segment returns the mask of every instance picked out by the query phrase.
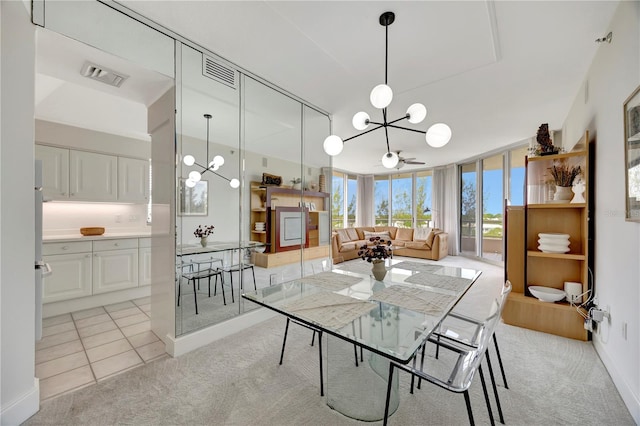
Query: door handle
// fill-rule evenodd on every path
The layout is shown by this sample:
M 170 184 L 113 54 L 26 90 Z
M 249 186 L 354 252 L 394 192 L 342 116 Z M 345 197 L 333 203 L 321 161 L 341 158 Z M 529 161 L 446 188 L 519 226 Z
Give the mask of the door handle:
M 43 261 L 36 261 L 35 264 L 35 269 L 43 269 L 42 275 L 48 275 L 52 273 L 52 270 L 49 264 Z

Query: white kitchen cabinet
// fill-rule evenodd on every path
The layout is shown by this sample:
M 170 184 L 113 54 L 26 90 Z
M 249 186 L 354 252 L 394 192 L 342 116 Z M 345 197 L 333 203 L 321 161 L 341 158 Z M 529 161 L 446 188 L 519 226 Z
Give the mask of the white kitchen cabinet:
M 117 176 L 118 168 L 117 157 L 109 155 L 82 151 L 70 150 L 69 185 L 70 199 L 75 200 L 102 201 L 117 201 Z
M 139 241 L 138 255 L 139 273 L 138 282 L 138 286 L 143 286 L 151 284 L 151 238 L 141 238 L 137 241 Z
M 40 145 L 35 145 L 35 158 L 42 161 L 43 187 L 43 194 L 45 198 L 56 200 L 69 198 L 69 149 Z
M 113 239 L 115 240 L 93 241 L 93 294 L 98 294 L 118 290 L 133 288 L 138 286 L 138 239 Z
M 148 201 L 149 197 L 149 161 L 145 160 L 123 157 L 118 157 L 118 170 L 117 174 L 118 180 L 118 201 L 144 203 Z
M 91 242 L 69 242 L 67 243 L 52 243 L 43 245 L 43 261 L 49 264 L 52 270 L 51 274 L 43 277 L 43 303 L 53 302 L 92 295 L 92 247 Z

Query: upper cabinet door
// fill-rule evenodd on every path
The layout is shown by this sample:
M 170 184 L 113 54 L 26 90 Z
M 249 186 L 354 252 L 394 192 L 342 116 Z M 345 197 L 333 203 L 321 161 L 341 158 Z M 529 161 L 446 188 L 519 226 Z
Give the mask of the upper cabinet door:
M 76 151 L 70 151 L 70 199 L 102 201 L 117 201 L 117 157 L 108 155 L 88 152 Z
M 145 160 L 122 157 L 118 157 L 118 201 L 130 202 L 147 203 L 149 196 L 149 162 Z
M 35 158 L 42 161 L 43 187 L 43 193 L 46 198 L 53 199 L 68 199 L 69 195 L 69 149 L 40 145 L 35 145 Z

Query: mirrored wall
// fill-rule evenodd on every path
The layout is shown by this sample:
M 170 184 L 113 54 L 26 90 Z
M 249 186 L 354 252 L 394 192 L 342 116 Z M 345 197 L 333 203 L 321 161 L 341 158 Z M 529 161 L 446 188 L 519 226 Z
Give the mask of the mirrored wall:
M 180 43 L 177 99 L 176 244 L 176 337 L 227 320 L 259 307 L 241 298 L 242 293 L 330 268 L 328 188 L 320 192 L 321 173 L 330 173 L 330 157 L 323 153 L 322 142 L 331 130 L 328 116 L 251 75 L 237 70 L 222 60 Z

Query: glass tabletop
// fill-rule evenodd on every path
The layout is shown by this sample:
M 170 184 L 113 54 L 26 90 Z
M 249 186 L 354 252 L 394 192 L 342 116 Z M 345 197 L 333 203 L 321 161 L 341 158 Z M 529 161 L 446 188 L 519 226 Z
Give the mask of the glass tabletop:
M 457 303 L 479 277 L 480 272 L 470 269 L 394 261 L 383 281 L 377 281 L 367 273 L 336 269 L 249 292 L 243 294 L 244 298 L 347 341 L 355 343 L 370 351 L 401 363 L 408 363 L 422 343 Z
M 233 242 L 213 241 L 208 243 L 206 247 L 203 247 L 199 244 L 185 244 L 177 246 L 176 255 L 179 256 L 188 256 L 197 254 L 210 253 L 233 250 L 236 249 L 251 249 L 265 246 L 264 243 L 256 241 Z

